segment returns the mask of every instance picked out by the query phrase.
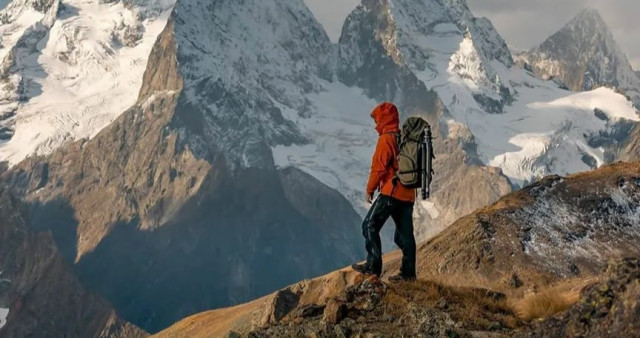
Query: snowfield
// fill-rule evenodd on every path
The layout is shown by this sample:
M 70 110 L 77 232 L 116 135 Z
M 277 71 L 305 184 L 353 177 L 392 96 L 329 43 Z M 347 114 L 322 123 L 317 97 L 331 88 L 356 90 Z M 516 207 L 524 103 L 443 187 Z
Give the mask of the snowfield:
M 403 43 L 405 49 L 427 56 L 427 66 L 420 65 L 422 61 L 407 57 L 409 64 L 419 78 L 439 95 L 450 115 L 447 125 L 454 128 L 465 127 L 471 131 L 478 147 L 479 160 L 487 165 L 501 168 L 513 183 L 520 186 L 549 174 L 566 174 L 593 169 L 605 163 L 605 148 L 589 146 L 595 137 L 603 137 L 612 142 L 612 134 L 619 123 L 636 121 L 640 119 L 632 103 L 612 89 L 599 88 L 589 92 L 578 93 L 561 89 L 554 81 L 542 81 L 520 68 L 513 65 L 508 55 L 509 51 L 486 46 L 504 46 L 490 33 L 479 34 L 475 40 L 473 31 L 492 32 L 491 25 L 481 19 L 467 23 L 468 28 L 464 29 L 449 23 L 436 24 L 432 29 L 428 28 L 429 21 L 416 19 L 397 7 L 394 18 L 403 23 L 397 25 L 412 32 L 400 35 L 415 37 Z M 503 102 L 503 107 L 499 113 L 489 111 L 478 102 L 476 95 Z M 508 91 L 511 102 L 506 102 L 501 96 L 503 91 Z M 450 136 L 455 135 L 457 131 L 449 129 Z M 414 29 L 416 25 L 424 25 L 423 29 Z M 488 49 L 497 55 L 487 55 Z M 418 21 L 409 24 L 405 21 Z
M 378 103 L 365 96 L 361 89 L 348 87 L 340 83 L 322 82 L 325 91 L 310 95 L 309 99 L 316 111 L 311 117 L 301 117 L 293 110 L 286 110 L 286 117 L 294 121 L 296 125 L 311 142 L 305 145 L 277 146 L 272 149 L 276 165 L 280 167 L 294 166 L 310 174 L 328 186 L 341 192 L 362 215 L 369 208 L 364 201 L 364 189 L 370 168 L 371 160 L 378 138 L 374 123 L 370 116 L 371 111 Z
M 16 85 L 23 83 L 26 93 L 12 93 L 12 88 L 3 88 L 3 98 L 0 102 L 0 123 L 3 112 L 14 112 L 15 116 L 10 121 L 15 132 L 11 140 L 0 143 L 0 161 L 9 161 L 12 165 L 31 154 L 48 154 L 65 142 L 93 136 L 136 102 L 149 55 L 158 35 L 166 24 L 176 0 L 154 0 L 141 2 L 131 8 L 120 2 L 108 4 L 84 0 L 69 0 L 63 2 L 53 18 L 47 20 L 55 20 L 44 37 L 35 42 L 34 50 L 27 53 L 19 52 L 16 57 L 17 66 L 12 75 Z M 2 46 L 0 56 L 3 61 L 28 28 L 42 25 L 44 14 L 28 9 L 17 14 L 14 20 L 0 27 Z M 12 10 L 13 3 L 0 13 L 4 14 Z M 27 100 L 18 99 L 26 94 Z

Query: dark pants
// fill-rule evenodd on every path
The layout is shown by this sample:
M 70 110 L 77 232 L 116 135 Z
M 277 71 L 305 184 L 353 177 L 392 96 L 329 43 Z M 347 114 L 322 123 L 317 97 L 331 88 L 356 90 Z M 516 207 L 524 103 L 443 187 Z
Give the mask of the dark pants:
M 366 248 L 368 254 L 367 261 L 368 268 L 374 273 L 380 275 L 382 271 L 382 252 L 380 234 L 381 229 L 390 216 L 392 218 L 396 226 L 394 238 L 396 245 L 401 249 L 403 254 L 402 265 L 400 273 L 406 277 L 416 277 L 416 245 L 413 230 L 413 203 L 401 201 L 391 197 L 380 195 L 373 204 L 368 213 L 363 223 L 362 227 Z

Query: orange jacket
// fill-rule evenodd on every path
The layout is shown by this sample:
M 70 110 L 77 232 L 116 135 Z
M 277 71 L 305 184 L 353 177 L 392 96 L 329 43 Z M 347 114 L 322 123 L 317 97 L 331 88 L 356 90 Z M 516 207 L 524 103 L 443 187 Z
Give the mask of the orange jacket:
M 398 167 L 397 156 L 399 151 L 396 136 L 399 132 L 399 117 L 397 107 L 391 103 L 385 102 L 376 107 L 371 114 L 376 124 L 376 129 L 380 135 L 372 161 L 371 170 L 366 190 L 368 194 L 373 194 L 375 190 L 379 190 L 382 195 L 389 196 L 403 201 L 414 202 L 415 198 L 415 190 L 406 188 L 398 182 L 394 188 L 393 179 Z

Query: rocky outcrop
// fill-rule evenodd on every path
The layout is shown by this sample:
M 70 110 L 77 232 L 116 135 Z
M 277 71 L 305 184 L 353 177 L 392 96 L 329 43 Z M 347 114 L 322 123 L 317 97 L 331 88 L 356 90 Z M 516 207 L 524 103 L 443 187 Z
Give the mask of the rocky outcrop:
M 626 56 L 617 44 L 611 32 L 597 10 L 589 8 L 583 11 L 564 27 L 549 38 L 539 46 L 519 57 L 520 63 L 527 63 L 535 74 L 545 79 L 554 78 L 563 83 L 571 90 L 580 91 L 590 90 L 595 87 L 602 85 L 610 85 L 625 91 L 633 100 L 636 106 L 640 106 L 640 78 L 633 70 Z
M 55 243 L 50 233 L 35 233 L 27 228 L 26 207 L 12 197 L 6 189 L 0 186 L 0 259 L 0 308 L 5 308 L 9 310 L 7 323 L 0 328 L 0 335 L 8 337 L 43 336 L 121 337 L 143 337 L 147 335 L 144 331 L 122 320 L 108 303 L 93 294 L 87 292 L 72 273 L 57 250 Z
M 617 160 L 630 162 L 637 161 L 640 157 L 640 124 L 638 124 L 631 131 L 628 137 L 624 141 L 621 146 L 616 155 Z
M 640 198 L 640 164 L 618 163 L 594 171 L 577 174 L 566 177 L 552 176 L 505 197 L 492 206 L 481 209 L 457 221 L 437 237 L 419 246 L 420 275 L 425 276 L 442 275 L 451 276 L 473 274 L 484 280 L 508 289 L 515 274 L 526 287 L 535 287 L 542 284 L 573 276 L 586 276 L 597 274 L 606 264 L 607 260 L 626 255 L 635 256 L 640 254 L 635 242 L 640 235 L 638 202 Z M 397 266 L 397 262 L 387 265 L 392 272 Z
M 582 290 L 580 302 L 571 308 L 559 318 L 553 318 L 534 325 L 530 332 L 520 334 L 521 337 L 557 337 L 561 336 L 570 337 L 627 337 L 638 336 L 640 332 L 640 261 L 636 258 L 628 258 L 616 263 L 611 264 L 601 277 L 602 281 L 589 286 Z

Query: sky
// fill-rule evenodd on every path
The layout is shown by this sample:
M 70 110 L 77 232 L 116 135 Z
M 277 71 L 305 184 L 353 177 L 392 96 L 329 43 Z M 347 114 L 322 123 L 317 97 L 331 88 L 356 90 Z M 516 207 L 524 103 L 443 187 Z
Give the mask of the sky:
M 475 15 L 489 18 L 493 23 L 498 31 L 512 48 L 519 50 L 527 50 L 538 45 L 566 24 L 585 7 L 593 7 L 599 11 L 611 30 L 616 40 L 629 59 L 636 70 L 640 70 L 640 0 L 467 0 L 470 8 Z M 342 25 L 349 12 L 353 10 L 360 1 L 356 0 L 304 0 L 314 13 L 316 17 L 324 26 L 333 41 L 338 41 Z

